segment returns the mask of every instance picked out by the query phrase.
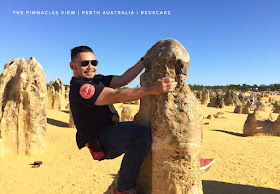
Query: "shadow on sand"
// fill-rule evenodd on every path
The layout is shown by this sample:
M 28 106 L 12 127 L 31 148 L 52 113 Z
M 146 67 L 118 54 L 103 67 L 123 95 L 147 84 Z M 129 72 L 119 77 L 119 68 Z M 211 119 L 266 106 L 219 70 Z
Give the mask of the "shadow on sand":
M 47 118 L 47 123 L 58 127 L 67 127 L 68 129 L 69 125 L 68 123 L 53 119 L 49 118 Z
M 228 131 L 215 129 L 211 129 L 211 131 L 216 131 L 225 133 L 236 136 L 243 137 L 243 134 L 241 133 L 237 133 Z
M 224 112 L 228 113 L 237 114 L 231 111 L 226 111 Z
M 118 174 L 108 174 L 112 177 L 115 178 L 117 175 Z
M 69 113 L 69 111 L 67 110 L 60 110 L 60 111 L 65 113 Z
M 279 190 L 268 188 L 258 187 L 247 185 L 233 184 L 224 182 L 220 182 L 214 181 L 204 180 L 203 182 L 202 180 L 204 194 L 279 194 L 280 192 Z

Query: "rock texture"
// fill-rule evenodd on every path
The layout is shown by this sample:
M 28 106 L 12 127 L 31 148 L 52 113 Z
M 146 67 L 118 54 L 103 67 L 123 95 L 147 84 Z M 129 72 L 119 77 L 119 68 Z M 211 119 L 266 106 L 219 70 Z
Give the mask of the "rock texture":
M 70 87 L 67 87 L 65 90 L 65 99 L 68 100 L 69 100 L 69 97 Z
M 268 118 L 269 119 L 262 118 L 258 111 L 254 111 L 254 113 L 248 115 L 247 119 L 245 122 L 243 130 L 243 135 L 246 136 L 253 136 L 262 134 L 263 135 L 267 135 L 280 136 L 280 116 L 278 116 L 277 120 L 273 122 Z
M 140 104 L 140 100 L 138 99 L 139 100 L 135 100 L 134 103 L 135 105 L 139 105 Z M 137 88 L 140 88 L 139 84 L 138 86 L 137 84 Z
M 220 108 L 224 108 L 225 104 L 224 105 L 224 100 L 221 96 L 221 101 L 219 105 L 218 106 L 217 97 L 210 97 L 210 103 L 208 103 L 207 107 L 213 107 Z
M 280 113 L 280 107 L 278 107 L 274 109 L 273 112 L 274 113 Z
M 147 193 L 160 194 L 164 193 L 183 194 L 203 193 L 199 171 L 199 167 L 203 118 L 202 112 L 198 101 L 191 91 L 185 80 L 187 73 L 187 69 L 189 66 L 189 55 L 185 48 L 177 41 L 172 39 L 161 40 L 151 48 L 146 55 L 145 67 L 145 71 L 141 76 L 141 86 L 148 86 L 158 79 L 165 77 L 174 78 L 178 83 L 175 91 L 170 93 L 159 96 L 149 96 L 141 100 L 140 109 L 134 119 L 134 122 L 150 127 L 152 135 L 152 148 L 142 166 L 137 185 L 137 191 L 140 193 Z
M 270 96 L 268 102 L 271 103 L 275 103 L 275 98 L 271 97 Z
M 201 104 L 204 105 L 208 105 L 206 104 L 210 103 L 210 94 L 209 90 L 208 90 L 204 88 L 203 87 L 202 93 L 202 97 Z
M 134 103 L 135 105 L 139 105 L 140 104 L 140 100 L 135 100 Z
M 280 114 L 277 119 L 274 123 L 275 128 L 275 132 L 276 136 L 280 136 Z
M 220 108 L 224 108 L 225 106 L 224 100 L 222 98 L 221 103 L 219 107 Z
M 256 107 L 257 105 L 256 110 L 259 111 L 266 111 L 266 109 L 265 105 L 261 102 L 257 103 L 259 104 L 255 103 L 257 104 Z
M 242 108 L 243 110 L 242 106 L 236 106 L 234 110 L 234 113 L 242 114 Z
M 246 96 L 245 96 L 244 92 L 240 92 L 238 96 L 239 100 L 242 101 L 244 100 Z
M 62 84 L 62 82 L 60 78 L 58 78 L 54 81 L 56 82 L 51 81 L 49 82 L 48 91 L 48 109 L 63 109 L 65 105 L 65 88 Z
M 67 103 L 66 107 L 65 105 L 65 109 L 71 110 L 70 109 L 70 103 Z
M 69 128 L 75 128 L 75 126 L 72 114 L 70 107 L 69 110 L 69 126 L 68 124 Z
M 47 125 L 46 104 L 46 96 L 47 92 L 46 85 L 46 79 L 45 74 L 41 66 L 33 56 L 27 61 L 22 58 L 15 59 L 5 64 L 3 72 L 0 77 L 0 106 L 2 107 L 0 110 L 0 154 L 1 156 L 13 154 L 28 155 L 38 154 L 45 151 L 46 145 L 46 129 Z
M 210 99 L 210 103 L 207 104 L 207 107 L 217 107 L 217 98 L 215 97 L 211 97 Z
M 123 107 L 121 114 L 121 120 L 122 122 L 127 121 L 133 121 L 134 117 L 134 115 L 133 111 L 130 107 L 124 106 L 126 107 Z
M 240 106 L 242 105 L 238 97 L 234 91 L 230 90 L 226 92 L 224 99 L 225 105 L 234 106 Z
M 217 92 L 215 91 L 210 91 L 212 90 L 209 91 L 210 95 L 210 99 L 212 97 L 216 97 L 217 96 Z
M 249 113 L 249 108 L 247 107 L 243 107 L 242 112 L 242 114 L 249 114 L 250 112 Z
M 280 101 L 276 101 L 274 105 L 274 109 L 273 113 L 280 113 Z
M 276 108 L 280 107 L 280 101 L 276 101 L 274 104 L 274 108 Z
M 250 100 L 249 102 L 248 100 L 245 106 L 245 107 L 250 108 L 251 104 Z

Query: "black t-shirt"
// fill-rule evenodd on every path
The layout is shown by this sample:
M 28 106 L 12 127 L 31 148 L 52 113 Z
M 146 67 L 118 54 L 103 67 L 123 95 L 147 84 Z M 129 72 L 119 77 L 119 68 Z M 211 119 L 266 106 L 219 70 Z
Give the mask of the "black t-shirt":
M 73 77 L 70 83 L 70 92 L 69 96 L 70 106 L 74 122 L 77 130 L 76 137 L 77 144 L 80 150 L 88 142 L 99 135 L 101 131 L 107 127 L 117 124 L 119 121 L 119 116 L 113 105 L 97 106 L 93 105 L 104 88 L 105 87 L 109 87 L 113 76 L 95 75 L 93 79 L 89 79 L 85 78 L 84 79 L 80 79 Z

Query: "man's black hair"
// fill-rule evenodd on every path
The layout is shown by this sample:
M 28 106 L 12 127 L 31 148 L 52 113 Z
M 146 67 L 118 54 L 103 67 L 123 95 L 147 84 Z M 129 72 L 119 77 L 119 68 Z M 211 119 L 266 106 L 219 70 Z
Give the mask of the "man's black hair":
M 94 53 L 90 47 L 86 46 L 79 46 L 77 47 L 76 47 L 72 49 L 71 50 L 71 61 L 73 61 L 75 57 L 76 57 L 78 53 L 85 52 L 92 52 L 94 55 Z

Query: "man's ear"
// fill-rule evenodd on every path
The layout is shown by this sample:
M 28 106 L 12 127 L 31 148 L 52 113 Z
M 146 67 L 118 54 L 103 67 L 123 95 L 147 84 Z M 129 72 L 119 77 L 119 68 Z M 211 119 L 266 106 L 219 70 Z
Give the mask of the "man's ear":
M 70 62 L 70 67 L 72 70 L 76 69 L 74 63 L 72 62 Z

